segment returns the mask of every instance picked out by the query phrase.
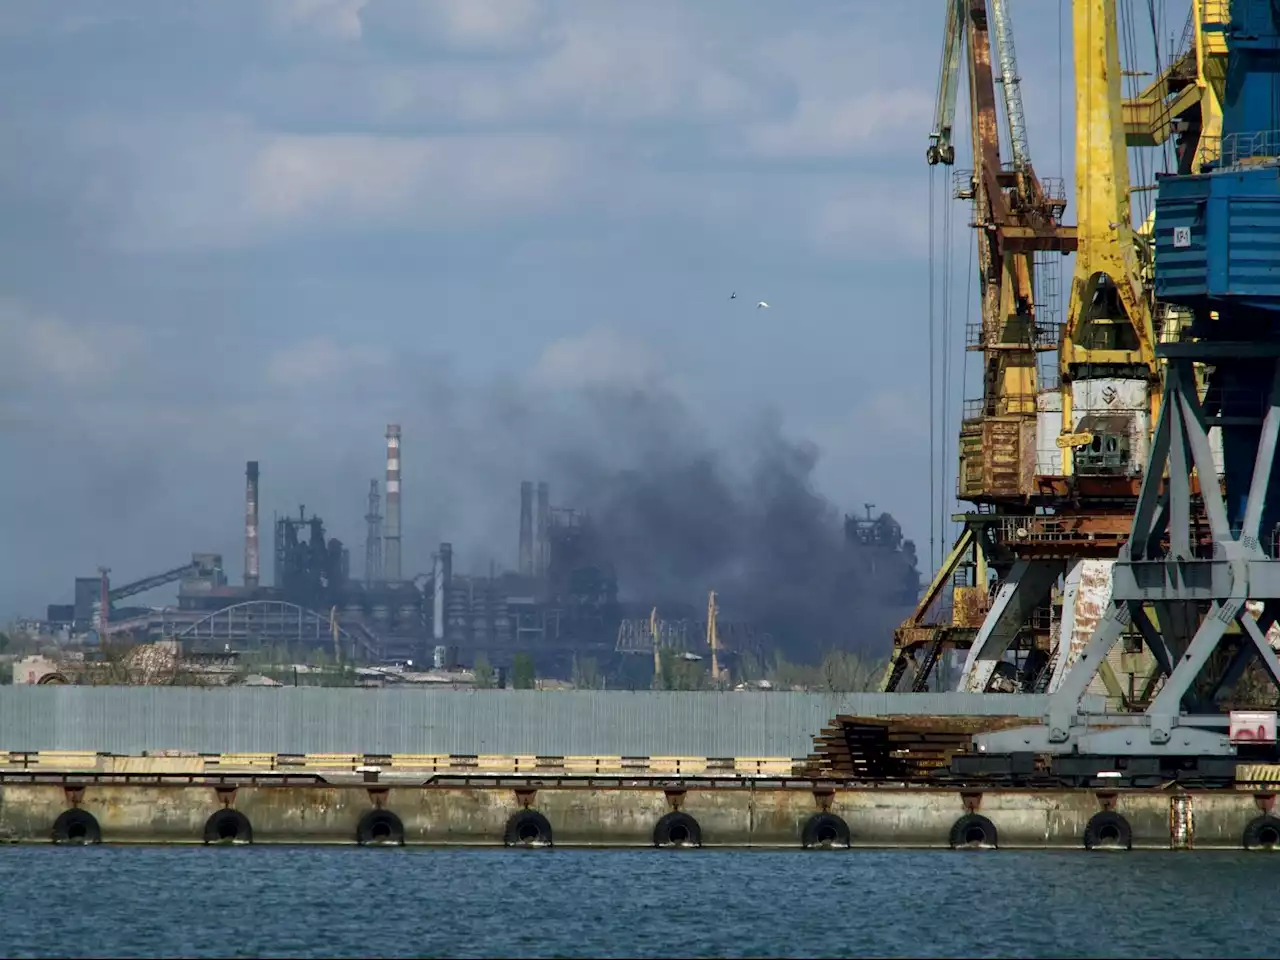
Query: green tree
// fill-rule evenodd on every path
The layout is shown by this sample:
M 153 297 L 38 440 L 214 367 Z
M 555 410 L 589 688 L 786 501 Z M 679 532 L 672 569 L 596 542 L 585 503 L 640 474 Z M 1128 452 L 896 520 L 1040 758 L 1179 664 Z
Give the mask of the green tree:
M 855 654 L 847 651 L 830 650 L 826 653 L 820 666 L 823 690 L 830 692 L 864 692 L 870 690 L 873 682 L 874 668 L 869 666 Z
M 705 689 L 708 679 L 702 662 L 685 660 L 680 654 L 669 648 L 663 648 L 660 652 L 660 667 L 661 689 L 670 691 L 675 690 L 687 691 Z
M 512 665 L 512 685 L 514 689 L 534 689 L 536 684 L 536 672 L 531 656 L 525 652 L 515 654 Z
M 492 689 L 495 681 L 495 673 L 487 658 L 483 653 L 478 653 L 475 658 L 473 667 L 474 679 L 474 686 L 478 689 Z
M 573 657 L 571 678 L 574 686 L 579 689 L 603 689 L 602 677 L 596 659 L 589 657 L 579 659 L 576 653 Z

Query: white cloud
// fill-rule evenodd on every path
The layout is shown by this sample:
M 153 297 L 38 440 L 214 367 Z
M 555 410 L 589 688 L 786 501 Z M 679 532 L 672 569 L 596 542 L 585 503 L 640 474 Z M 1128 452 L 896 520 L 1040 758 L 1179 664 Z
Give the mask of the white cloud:
M 336 384 L 374 372 L 385 371 L 391 362 L 385 352 L 363 344 L 339 344 L 330 338 L 322 336 L 300 343 L 291 345 L 274 353 L 267 361 L 267 378 L 274 385 L 292 388 L 309 388 L 326 382 Z
M 547 112 L 562 108 L 582 120 L 607 123 L 697 119 L 707 121 L 759 116 L 771 100 L 770 77 L 749 56 L 716 39 L 714 22 L 701 22 L 685 8 L 664 6 L 656 17 L 649 7 L 610 7 L 608 14 L 567 19 L 561 29 L 562 42 L 522 78 L 513 90 L 516 106 L 528 105 Z
M 263 139 L 248 180 L 251 210 L 268 222 L 290 222 L 312 214 L 328 214 L 344 219 L 412 221 L 427 229 L 442 222 L 506 216 L 546 206 L 567 183 L 578 161 L 571 143 L 551 137 L 483 137 L 389 138 L 369 136 L 276 136 Z
M 359 15 L 369 35 L 456 53 L 508 53 L 523 50 L 540 40 L 549 23 L 546 5 L 538 0 L 366 0 Z
M 541 389 L 568 390 L 596 387 L 623 389 L 651 387 L 666 379 L 660 358 L 646 345 L 628 338 L 609 328 L 596 328 L 578 336 L 559 340 L 548 345 L 541 354 L 530 375 L 531 384 Z
M 273 27 L 285 33 L 298 33 L 326 40 L 357 41 L 362 35 L 361 11 L 370 0 L 268 0 L 268 13 Z
M 836 158 L 859 154 L 884 154 L 903 137 L 915 135 L 924 143 L 934 106 L 934 72 L 923 73 L 911 68 L 921 57 L 914 41 L 881 29 L 875 9 L 860 9 L 853 24 L 834 24 L 826 30 L 798 26 L 762 48 L 761 56 L 793 81 L 798 94 L 788 115 L 753 124 L 742 133 L 747 151 L 765 158 Z
M 403 227 L 426 231 L 464 228 L 526 216 L 552 208 L 581 180 L 585 162 L 583 148 L 568 139 L 546 135 L 403 137 L 367 135 L 309 135 L 269 133 L 235 117 L 191 117 L 175 123 L 130 124 L 100 117 L 82 129 L 82 147 L 97 156 L 98 172 L 81 180 L 81 193 L 107 205 L 112 243 L 122 249 L 138 252 L 248 247 L 312 226 L 330 230 L 372 230 Z M 108 198 L 93 187 L 107 178 L 114 186 Z
M 882 153 L 886 145 L 907 134 L 927 131 L 933 106 L 931 98 L 920 88 L 879 91 L 856 97 L 824 96 L 808 97 L 801 102 L 793 115 L 781 121 L 772 121 L 752 126 L 746 133 L 747 144 L 752 151 L 761 156 L 783 158 L 807 157 L 820 158 L 841 157 L 859 153 Z
M 815 199 L 809 222 L 809 238 L 814 247 L 830 255 L 869 256 L 879 259 L 926 254 L 928 247 L 928 217 L 927 194 L 903 179 L 877 177 L 858 189 L 833 190 Z
M 0 305 L 0 352 L 3 356 L 4 378 L 9 386 L 20 385 L 47 387 L 55 384 L 61 389 L 75 389 L 100 386 L 116 380 L 141 353 L 142 343 L 140 332 L 133 328 L 117 324 L 101 323 L 73 323 L 61 317 L 28 309 L 25 305 L 4 300 Z

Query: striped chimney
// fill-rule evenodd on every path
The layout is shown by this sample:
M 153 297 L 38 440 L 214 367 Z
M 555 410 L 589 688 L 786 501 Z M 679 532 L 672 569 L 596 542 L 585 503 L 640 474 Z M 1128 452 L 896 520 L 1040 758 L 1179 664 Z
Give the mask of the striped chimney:
M 259 535 L 259 462 L 249 460 L 246 465 L 244 585 L 248 588 L 257 588 L 259 584 L 260 564 Z
M 401 580 L 401 464 L 400 455 L 401 427 L 397 424 L 389 424 L 386 429 L 387 455 L 385 495 L 386 499 L 386 511 L 383 537 L 384 543 L 384 557 L 383 574 L 388 582 L 397 582 Z

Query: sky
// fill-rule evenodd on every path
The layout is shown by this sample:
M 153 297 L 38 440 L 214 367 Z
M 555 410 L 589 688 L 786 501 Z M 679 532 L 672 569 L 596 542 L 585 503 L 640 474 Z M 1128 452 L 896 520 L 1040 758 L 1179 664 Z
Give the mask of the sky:
M 762 2 L 627 0 L 8 0 L 0 6 L 0 74 L 9 93 L 0 109 L 0 435 L 7 454 L 0 482 L 0 615 L 41 613 L 46 602 L 70 602 L 72 578 L 108 565 L 117 583 L 183 563 L 193 550 L 221 550 L 233 581 L 242 573 L 243 462 L 262 462 L 264 574 L 268 574 L 272 511 L 317 510 L 360 565 L 367 481 L 382 477 L 385 424 L 403 425 L 405 574 L 427 569 L 436 541 L 452 539 L 463 565 L 514 564 L 519 478 L 545 469 L 550 433 L 576 430 L 594 390 L 655 391 L 674 397 L 708 443 L 731 451 L 761 417 L 821 451 L 813 482 L 839 510 L 887 509 L 920 544 L 929 540 L 931 489 L 954 489 L 953 442 L 930 478 L 929 261 L 950 258 L 948 349 L 951 371 L 965 370 L 961 321 L 970 314 L 967 208 L 952 203 L 949 237 L 941 231 L 949 173 L 923 162 L 934 109 L 944 3 L 908 0 L 908 6 L 819 0 L 796 6 Z M 1070 176 L 1072 107 L 1069 3 L 1011 1 L 1033 159 L 1042 174 Z M 969 385 L 951 373 L 948 430 Z

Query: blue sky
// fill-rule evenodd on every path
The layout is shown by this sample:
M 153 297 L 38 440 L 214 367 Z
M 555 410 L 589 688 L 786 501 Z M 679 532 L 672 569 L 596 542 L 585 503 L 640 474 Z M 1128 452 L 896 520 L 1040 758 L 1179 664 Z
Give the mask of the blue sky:
M 183 562 L 192 550 L 219 549 L 238 578 L 243 461 L 261 460 L 264 516 L 302 504 L 323 514 L 359 563 L 366 482 L 380 475 L 385 423 L 404 425 L 405 569 L 425 569 L 435 541 L 451 538 L 472 564 L 513 561 L 518 478 L 545 466 L 547 419 L 527 423 L 529 409 L 581 412 L 593 387 L 659 389 L 678 397 L 705 442 L 733 450 L 744 427 L 767 415 L 823 451 L 815 480 L 824 494 L 848 512 L 869 501 L 894 514 L 918 541 L 928 540 L 928 169 L 923 160 L 933 109 L 944 4 L 808 0 L 803 9 L 779 3 L 549 0 L 58 0 L 10 0 L 0 7 L 0 73 L 6 89 L 0 162 L 0 425 L 7 451 L 0 510 L 7 547 L 0 559 L 0 612 L 32 612 L 69 595 L 71 578 L 108 563 L 117 582 Z M 1062 2 L 1012 2 L 1033 155 L 1042 174 L 1061 174 L 1061 124 L 1072 123 L 1069 18 Z M 953 316 L 966 315 L 967 209 L 952 207 Z M 951 369 L 963 365 L 962 334 L 954 334 Z

